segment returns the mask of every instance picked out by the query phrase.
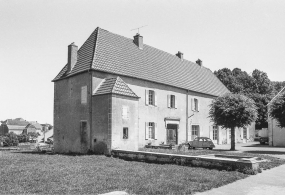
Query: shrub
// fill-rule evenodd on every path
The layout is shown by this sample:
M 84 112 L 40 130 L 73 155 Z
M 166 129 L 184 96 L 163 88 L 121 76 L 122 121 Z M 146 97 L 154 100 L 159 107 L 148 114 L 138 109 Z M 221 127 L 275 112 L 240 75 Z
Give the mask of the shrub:
M 6 142 L 8 146 L 18 146 L 19 140 L 18 142 L 18 138 L 16 134 L 12 132 L 5 134 L 4 138 L 4 142 Z

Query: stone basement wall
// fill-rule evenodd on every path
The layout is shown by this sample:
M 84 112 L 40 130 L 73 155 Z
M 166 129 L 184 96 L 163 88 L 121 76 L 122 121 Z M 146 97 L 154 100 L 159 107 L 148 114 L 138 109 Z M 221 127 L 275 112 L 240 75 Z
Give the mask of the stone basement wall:
M 193 156 L 173 154 L 160 153 L 139 151 L 117 150 L 113 149 L 110 154 L 114 157 L 126 160 L 135 161 L 139 161 L 151 163 L 166 164 L 174 164 L 186 166 L 201 167 L 213 169 L 224 170 L 230 171 L 235 170 L 248 174 L 256 174 L 259 170 L 259 164 L 256 157 L 251 158 L 251 157 L 230 156 L 224 155 L 209 155 Z

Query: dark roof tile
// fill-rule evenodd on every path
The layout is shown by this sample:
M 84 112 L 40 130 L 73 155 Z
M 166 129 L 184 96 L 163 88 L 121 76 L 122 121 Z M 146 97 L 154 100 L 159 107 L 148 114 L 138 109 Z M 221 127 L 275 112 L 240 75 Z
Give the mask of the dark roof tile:
M 143 49 L 139 49 L 133 42 L 133 40 L 107 31 L 99 28 L 96 29 L 82 46 L 78 52 L 78 60 L 74 68 L 70 73 L 64 74 L 64 69 L 66 73 L 66 67 L 62 70 L 54 80 L 55 81 L 59 79 L 79 73 L 90 69 L 97 70 L 120 75 L 128 76 L 172 86 L 215 96 L 219 96 L 229 91 L 209 69 L 187 60 L 182 60 L 175 55 L 165 52 L 144 44 Z

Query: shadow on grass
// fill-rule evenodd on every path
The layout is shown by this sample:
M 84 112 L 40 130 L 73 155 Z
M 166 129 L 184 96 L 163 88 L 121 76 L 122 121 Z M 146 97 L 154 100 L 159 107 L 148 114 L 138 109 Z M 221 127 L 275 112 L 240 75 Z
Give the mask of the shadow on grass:
M 281 152 L 283 151 L 244 151 L 243 153 L 260 154 L 270 154 L 281 155 L 285 155 L 285 151 Z
M 107 155 L 102 154 L 88 153 L 84 154 L 80 153 L 56 153 L 48 151 L 44 151 L 28 150 L 21 151 L 17 150 L 19 151 L 13 151 L 13 153 L 29 154 L 38 155 L 56 155 L 71 156 L 83 156 L 94 155 L 109 156 Z

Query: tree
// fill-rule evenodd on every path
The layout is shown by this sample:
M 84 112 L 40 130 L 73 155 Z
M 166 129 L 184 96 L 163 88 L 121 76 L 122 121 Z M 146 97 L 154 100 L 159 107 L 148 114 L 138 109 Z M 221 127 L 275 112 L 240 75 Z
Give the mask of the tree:
M 279 127 L 284 128 L 285 126 L 285 92 L 284 92 L 280 94 L 272 101 L 271 105 L 270 103 L 269 113 L 270 117 L 271 117 L 277 120 L 278 124 Z
M 28 135 L 34 142 L 34 138 L 35 140 L 38 136 L 38 133 L 34 132 L 29 132 Z
M 249 125 L 257 119 L 257 109 L 253 100 L 243 95 L 228 93 L 215 99 L 210 105 L 209 118 L 213 121 L 215 125 L 221 126 L 223 128 L 227 128 L 231 129 L 231 150 L 235 150 L 235 127 L 242 128 Z

